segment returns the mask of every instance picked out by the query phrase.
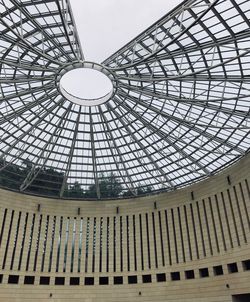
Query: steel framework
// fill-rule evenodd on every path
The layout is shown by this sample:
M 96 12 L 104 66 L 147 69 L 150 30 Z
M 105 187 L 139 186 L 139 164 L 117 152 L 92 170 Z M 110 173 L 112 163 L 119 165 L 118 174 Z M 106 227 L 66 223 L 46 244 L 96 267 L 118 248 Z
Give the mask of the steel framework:
M 136 189 L 150 186 L 152 191 L 171 190 L 196 182 L 217 172 L 243 156 L 249 151 L 250 98 L 250 0 L 189 0 L 185 1 L 101 64 L 114 78 L 115 92 L 106 103 L 95 106 L 83 106 L 70 102 L 61 94 L 58 83 L 58 75 L 66 68 L 85 63 L 70 5 L 69 0 L 0 0 L 0 177 L 9 178 L 6 186 L 22 191 L 36 193 L 38 187 L 43 188 L 43 196 L 48 188 L 55 187 L 55 195 L 64 197 L 66 189 L 77 183 L 85 191 L 94 182 L 98 198 L 102 198 L 99 187 L 100 176 L 105 177 L 111 174 L 120 182 L 124 190 L 136 195 Z M 45 169 L 49 173 L 60 173 L 60 179 L 38 181 Z

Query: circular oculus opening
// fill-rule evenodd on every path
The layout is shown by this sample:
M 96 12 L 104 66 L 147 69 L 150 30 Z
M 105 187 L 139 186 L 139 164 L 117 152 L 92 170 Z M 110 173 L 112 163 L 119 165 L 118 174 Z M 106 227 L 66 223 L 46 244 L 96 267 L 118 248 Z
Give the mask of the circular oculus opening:
M 60 80 L 60 90 L 64 97 L 70 101 L 76 104 L 86 106 L 94 106 L 102 104 L 106 102 L 110 99 L 113 94 L 113 85 L 111 80 L 108 75 L 103 72 L 103 67 L 98 64 L 94 64 L 89 67 L 78 67 L 75 69 L 64 72 Z

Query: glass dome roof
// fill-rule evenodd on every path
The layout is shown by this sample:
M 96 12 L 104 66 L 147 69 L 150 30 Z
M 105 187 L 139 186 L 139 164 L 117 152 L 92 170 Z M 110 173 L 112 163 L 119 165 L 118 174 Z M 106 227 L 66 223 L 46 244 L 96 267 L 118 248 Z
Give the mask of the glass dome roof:
M 250 0 L 195 0 L 185 1 L 101 64 L 92 63 L 85 60 L 80 44 L 69 1 L 65 0 L 36 1 L 32 0 L 0 0 L 0 185 L 23 192 L 61 197 L 98 198 L 133 196 L 146 193 L 173 190 L 209 177 L 243 156 L 249 151 L 250 101 Z M 78 67 L 98 69 L 112 80 L 113 90 L 103 101 L 93 100 L 91 105 L 74 101 L 60 90 L 60 77 L 68 71 Z

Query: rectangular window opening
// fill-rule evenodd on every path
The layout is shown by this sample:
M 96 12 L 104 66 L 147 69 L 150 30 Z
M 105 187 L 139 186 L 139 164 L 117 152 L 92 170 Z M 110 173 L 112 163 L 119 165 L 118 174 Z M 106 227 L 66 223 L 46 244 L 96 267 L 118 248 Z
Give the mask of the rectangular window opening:
M 107 277 L 99 277 L 99 285 L 108 285 L 109 283 L 109 278 Z
M 65 285 L 65 277 L 55 277 L 55 285 Z
M 217 265 L 219 266 L 214 266 L 213 269 L 215 277 L 216 276 L 223 275 L 224 274 L 222 265 Z
M 70 284 L 71 286 L 75 286 L 80 285 L 80 278 L 78 277 L 70 277 Z
M 237 263 L 231 263 L 227 265 L 228 269 L 228 271 L 230 274 L 233 273 L 237 273 L 238 272 L 238 268 Z
M 40 281 L 39 284 L 42 285 L 50 285 L 50 277 L 42 276 L 44 277 L 40 277 Z
M 187 270 L 186 272 L 185 270 L 185 275 L 186 279 L 194 279 L 195 278 L 194 271 L 195 270 Z
M 33 285 L 35 281 L 35 277 L 33 276 L 25 276 L 24 279 L 24 284 L 31 285 Z
M 171 275 L 171 280 L 174 281 L 179 281 L 180 279 L 180 272 L 172 272 Z
M 85 281 L 84 284 L 88 286 L 94 285 L 94 277 L 85 277 Z
M 145 283 L 152 283 L 152 277 L 149 273 L 148 275 L 143 275 L 142 278 L 142 282 Z
M 18 284 L 19 282 L 19 275 L 9 275 L 8 280 L 8 284 Z
M 158 273 L 160 274 L 156 274 L 156 278 L 157 282 L 166 282 L 166 274 L 164 273 Z
M 243 269 L 245 271 L 250 270 L 250 259 L 248 260 L 242 261 Z
M 114 279 L 114 285 L 118 285 L 123 284 L 123 277 L 121 276 L 115 276 Z
M 137 284 L 137 276 L 135 275 L 131 276 L 128 276 L 128 284 Z
M 199 268 L 199 273 L 201 278 L 209 277 L 209 273 L 208 268 L 201 268 L 200 270 Z

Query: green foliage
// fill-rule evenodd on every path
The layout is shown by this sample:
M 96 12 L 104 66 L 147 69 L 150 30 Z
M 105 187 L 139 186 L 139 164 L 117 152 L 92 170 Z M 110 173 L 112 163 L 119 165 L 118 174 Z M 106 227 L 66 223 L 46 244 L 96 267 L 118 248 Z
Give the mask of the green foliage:
M 64 195 L 65 197 L 78 198 L 83 198 L 85 197 L 83 189 L 82 190 L 81 185 L 80 183 L 76 181 L 75 183 L 68 188 L 66 188 Z
M 148 194 L 152 192 L 152 190 L 151 186 L 147 185 L 148 186 L 139 186 L 135 189 L 134 194 L 129 190 L 125 191 L 123 194 L 124 197 L 131 197 L 135 196 Z
M 42 168 L 44 169 L 35 168 L 33 172 L 36 176 L 32 183 L 27 187 L 26 191 L 28 191 L 37 194 L 53 196 L 59 196 L 60 191 L 63 183 L 64 173 L 58 171 L 53 168 Z M 142 195 L 150 193 L 153 189 L 149 186 L 138 186 L 135 190 L 135 195 L 130 190 L 126 191 L 122 194 L 123 188 L 119 178 L 114 173 L 106 174 L 103 173 L 99 175 L 98 184 L 101 198 L 117 198 L 122 196 L 125 197 L 132 197 L 136 195 Z M 13 163 L 6 163 L 2 160 L 0 160 L 0 170 L 2 166 L 4 169 L 0 173 L 0 186 L 18 190 L 32 168 L 32 163 L 28 159 L 23 162 L 23 168 Z M 85 192 L 84 191 L 81 184 L 77 181 L 73 185 L 67 186 L 64 193 L 64 197 L 75 198 L 87 198 L 94 199 L 98 198 L 97 193 L 97 188 L 96 184 L 91 184 Z
M 28 190 L 35 193 L 39 193 L 47 195 L 58 195 L 60 192 L 62 185 L 64 177 L 64 173 L 63 172 L 59 172 L 56 170 L 52 168 L 44 168 L 39 171 L 35 169 L 35 173 L 38 172 L 38 174 L 34 181 L 32 183 L 27 189 Z
M 114 173 L 111 173 L 107 175 L 101 174 L 98 181 L 100 193 L 101 198 L 112 198 L 119 197 L 120 193 L 122 192 L 123 188 L 119 180 Z M 92 184 L 85 193 L 85 197 L 88 198 L 97 198 L 97 188 L 96 184 Z
M 39 193 L 43 195 L 58 195 L 60 191 L 65 173 L 59 172 L 52 168 L 44 168 L 39 171 L 37 167 L 34 171 L 34 174 L 38 173 L 34 180 L 29 186 L 26 190 L 35 193 Z M 28 160 L 23 161 L 24 167 L 21 167 L 12 163 L 5 163 L 2 159 L 0 162 L 0 170 L 5 164 L 5 168 L 0 172 L 0 184 L 1 186 L 13 189 L 18 190 L 28 174 L 32 168 L 32 163 Z
M 0 171 L 0 185 L 4 187 L 9 187 L 7 188 L 15 189 L 19 188 L 19 187 L 25 178 L 27 174 L 27 171 L 14 164 L 8 163 L 7 164 L 4 160 L 0 160 L 0 170 L 3 166 L 4 168 L 4 169 Z

